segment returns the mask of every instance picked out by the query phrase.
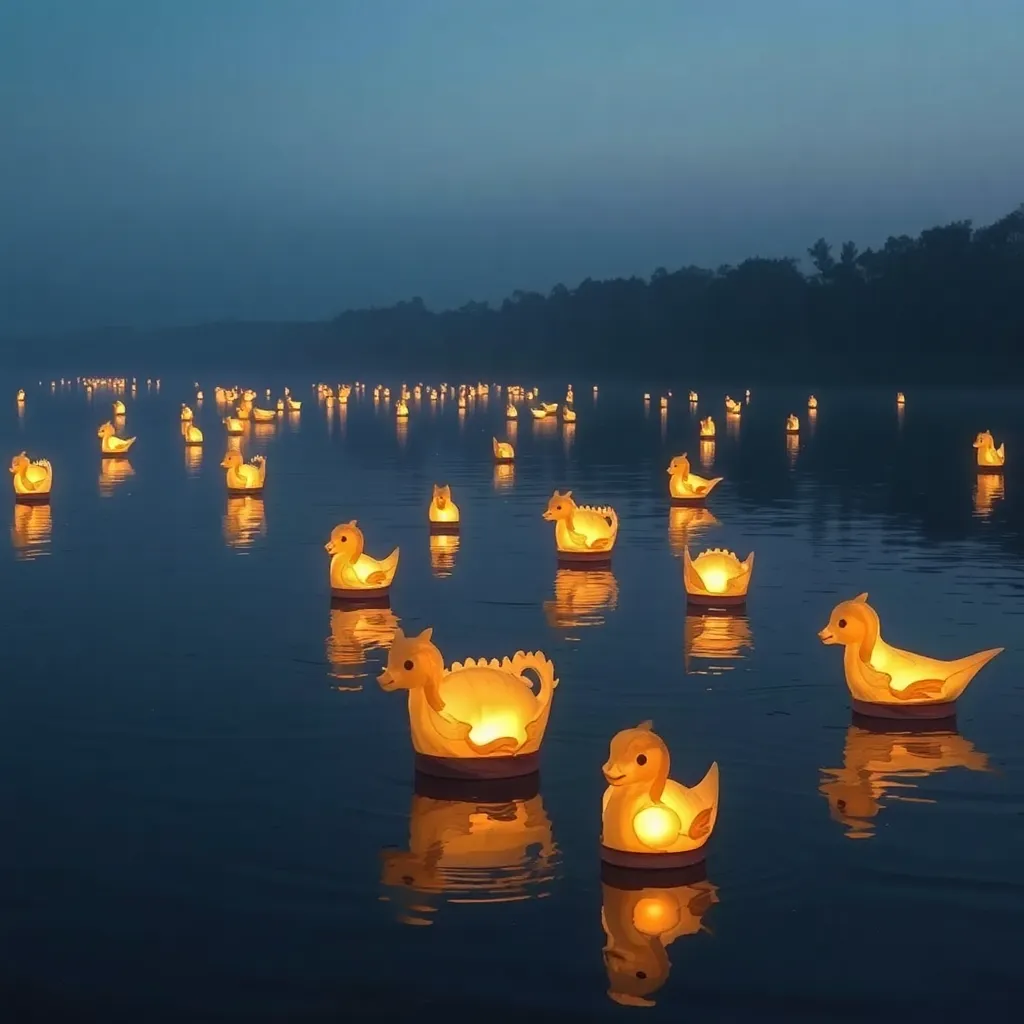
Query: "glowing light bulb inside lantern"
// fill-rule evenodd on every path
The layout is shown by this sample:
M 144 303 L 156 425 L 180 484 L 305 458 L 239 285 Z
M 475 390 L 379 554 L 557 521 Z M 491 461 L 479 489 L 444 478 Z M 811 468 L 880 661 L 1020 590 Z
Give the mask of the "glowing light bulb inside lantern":
M 680 819 L 672 810 L 665 806 L 651 806 L 637 813 L 633 820 L 633 827 L 636 837 L 646 846 L 656 849 L 661 849 L 676 839 L 680 832 Z
M 702 580 L 707 591 L 714 594 L 720 594 L 725 592 L 729 577 L 727 573 L 722 569 L 717 567 L 711 567 L 700 573 Z

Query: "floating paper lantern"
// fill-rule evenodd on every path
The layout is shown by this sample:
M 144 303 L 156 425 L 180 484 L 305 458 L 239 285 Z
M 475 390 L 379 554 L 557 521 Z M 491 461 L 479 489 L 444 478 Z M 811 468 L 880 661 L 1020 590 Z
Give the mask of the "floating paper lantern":
M 12 458 L 10 470 L 16 503 L 25 504 L 41 504 L 49 501 L 52 485 L 52 466 L 46 459 L 31 462 L 24 451 Z
M 700 431 L 699 435 L 701 439 L 712 440 L 716 437 L 716 427 L 712 417 L 708 416 L 700 421 Z
M 977 453 L 977 465 L 979 472 L 1001 472 L 1005 463 L 1005 442 L 996 448 L 992 434 L 988 431 L 983 431 L 976 436 L 973 446 Z
M 247 549 L 253 545 L 258 538 L 266 534 L 265 506 L 262 497 L 247 494 L 243 496 L 228 496 L 223 525 L 223 533 L 226 544 L 234 549 Z
M 786 433 L 792 435 L 798 434 L 800 429 L 799 420 L 797 416 L 793 414 L 788 414 L 786 422 Z
M 254 422 L 258 424 L 270 424 L 276 422 L 277 416 L 276 410 L 269 410 L 256 407 L 253 407 L 251 411 L 251 417 Z
M 944 661 L 892 647 L 881 639 L 879 614 L 867 603 L 868 594 L 864 593 L 851 600 L 842 602 L 833 609 L 828 625 L 817 634 L 825 645 L 844 645 L 844 671 L 854 711 L 871 717 L 928 719 L 949 718 L 955 714 L 955 702 L 981 668 L 1004 649 L 990 649 L 953 661 Z
M 702 504 L 721 481 L 722 477 L 708 479 L 692 473 L 686 453 L 672 459 L 667 471 L 669 475 L 669 493 L 672 501 L 682 504 Z
M 515 458 L 515 452 L 512 444 L 505 442 L 499 442 L 496 438 L 492 438 L 493 456 L 495 461 L 501 463 L 511 463 Z
M 689 393 L 689 402 L 692 404 L 696 404 L 699 399 L 698 392 L 691 390 Z
M 615 510 L 610 507 L 578 506 L 572 498 L 572 492 L 568 491 L 563 494 L 556 490 L 551 498 L 543 515 L 544 519 L 555 524 L 555 543 L 559 560 L 567 563 L 580 562 L 609 562 L 617 536 L 619 523 Z
M 732 399 L 726 395 L 725 404 L 727 414 L 740 416 L 742 409 L 742 404 L 738 401 Z
M 695 613 L 691 612 L 686 615 L 684 623 L 684 668 L 687 674 L 720 674 L 733 666 L 720 664 L 738 660 L 745 657 L 744 651 L 753 647 L 753 639 L 748 619 L 743 615 Z M 692 667 L 692 659 L 700 659 L 709 663 L 699 668 Z
M 906 401 L 905 396 L 903 392 L 898 392 L 896 397 L 897 405 L 900 406 L 904 406 Z
M 25 402 L 25 393 L 24 389 L 19 389 L 16 393 L 16 402 L 21 404 Z
M 196 392 L 196 403 L 203 403 L 204 396 L 203 391 L 200 390 Z
M 548 415 L 556 414 L 558 411 L 558 403 L 542 403 L 542 407 L 545 413 Z
M 551 824 L 538 792 L 521 797 L 518 790 L 507 796 L 499 791 L 482 793 L 482 799 L 468 798 L 446 798 L 448 791 L 442 786 L 430 786 L 421 775 L 411 804 L 408 849 L 387 848 L 381 851 L 381 880 L 389 902 L 396 906 L 401 922 L 413 925 L 430 925 L 441 904 L 472 909 L 482 903 L 516 902 L 548 894 L 558 857 Z
M 396 574 L 399 560 L 399 550 L 397 546 L 384 560 L 377 560 L 364 553 L 364 537 L 355 520 L 335 526 L 324 549 L 331 555 L 330 570 L 330 580 L 332 599 L 350 601 L 382 600 L 387 598 Z
M 115 400 L 112 407 L 114 417 L 122 417 L 126 415 L 126 407 L 122 400 Z
M 991 771 L 987 756 L 951 727 L 943 727 L 942 723 L 925 723 L 923 728 L 892 730 L 892 722 L 884 726 L 865 718 L 847 729 L 842 768 L 822 768 L 819 791 L 828 801 L 831 817 L 846 828 L 846 837 L 850 839 L 869 839 L 875 834 L 875 820 L 888 802 L 913 800 L 917 803 L 934 802 L 909 795 L 928 777 L 956 768 L 979 772 Z
M 240 419 L 233 417 L 228 417 L 223 420 L 225 426 L 226 432 L 229 436 L 238 436 L 244 434 L 244 424 Z
M 560 630 L 604 625 L 605 612 L 616 608 L 618 596 L 618 585 L 615 575 L 609 570 L 583 570 L 562 568 L 557 570 L 554 585 L 554 599 L 544 602 L 543 608 L 549 625 Z
M 668 400 L 667 396 L 661 396 L 659 402 L 659 406 L 662 411 L 667 411 L 668 405 Z
M 808 410 L 817 410 L 818 406 L 818 400 L 813 394 L 808 397 Z
M 460 530 L 460 511 L 457 505 L 452 501 L 450 485 L 435 485 L 433 489 L 433 495 L 428 511 L 428 519 L 431 533 L 454 533 Z
M 540 748 L 549 717 L 552 695 L 558 683 L 553 666 L 542 653 L 517 652 L 512 658 L 457 662 L 446 670 L 441 652 L 432 642 L 429 628 L 416 637 L 406 637 L 399 629 L 390 650 L 387 667 L 378 680 L 384 691 L 407 690 L 411 736 L 418 771 L 447 778 L 509 778 L 537 772 Z M 529 675 L 535 675 L 539 686 L 535 692 Z
M 509 420 L 514 420 L 518 418 L 518 412 L 516 406 L 509 402 L 506 409 L 506 418 Z
M 101 442 L 101 455 L 106 458 L 123 457 L 135 443 L 136 438 L 121 438 L 116 436 L 115 429 L 112 423 L 108 422 L 100 426 L 97 435 Z
M 717 548 L 704 551 L 695 558 L 691 558 L 688 548 L 684 553 L 683 577 L 688 602 L 692 604 L 720 607 L 743 604 L 746 599 L 754 562 L 753 551 L 742 561 L 732 552 Z
M 395 414 L 397 419 L 406 419 L 409 415 L 409 410 L 405 399 L 400 399 L 396 402 L 395 409 Z
M 606 938 L 603 954 L 609 984 L 608 995 L 613 1001 L 624 1006 L 647 1007 L 657 1005 L 651 997 L 665 985 L 672 967 L 666 950 L 677 938 L 710 931 L 702 919 L 719 899 L 717 888 L 705 879 L 697 878 L 689 884 L 627 887 L 602 882 L 602 925 Z
M 192 423 L 194 416 L 192 409 L 185 404 L 181 404 L 180 420 L 184 423 Z
M 575 410 L 567 405 L 562 408 L 562 418 L 564 423 L 575 423 L 577 416 Z
M 220 465 L 226 472 L 227 494 L 232 495 L 260 494 L 264 488 L 266 472 L 266 459 L 261 455 L 254 456 L 249 463 L 245 463 L 239 451 L 229 450 L 225 455 Z
M 193 425 L 190 421 L 183 421 L 183 432 L 184 444 L 187 446 L 202 446 L 204 438 L 201 430 Z
M 604 792 L 602 815 L 601 858 L 607 863 L 626 869 L 681 868 L 704 861 L 705 846 L 717 819 L 719 796 L 719 772 L 717 762 L 713 763 L 702 781 L 691 789 L 669 779 L 670 755 L 664 740 L 654 732 L 650 720 L 634 728 L 622 730 L 611 740 L 609 757 L 602 769 L 608 787 Z
M 530 411 L 533 418 L 537 420 L 544 419 L 549 415 L 546 409 L 542 407 L 531 407 Z

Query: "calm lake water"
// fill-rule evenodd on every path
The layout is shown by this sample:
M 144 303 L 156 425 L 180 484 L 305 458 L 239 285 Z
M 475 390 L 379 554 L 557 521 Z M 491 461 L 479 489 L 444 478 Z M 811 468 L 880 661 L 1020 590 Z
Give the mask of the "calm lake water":
M 102 466 L 96 436 L 115 396 L 28 382 L 26 408 L 0 417 L 5 451 L 50 459 L 56 475 L 51 509 L 10 508 L 9 543 L 0 557 L 4 670 L 0 696 L 0 809 L 3 821 L 0 992 L 11 1020 L 46 1010 L 52 1019 L 291 1021 L 400 1018 L 413 1011 L 528 1012 L 537 1019 L 620 1019 L 631 1014 L 608 991 L 655 1003 L 650 1018 L 726 1021 L 1008 1019 L 1007 1000 L 1024 995 L 1024 674 L 1024 405 L 1019 394 L 913 393 L 899 418 L 892 392 L 822 392 L 815 424 L 806 423 L 806 394 L 755 390 L 737 431 L 726 429 L 721 388 L 702 392 L 699 410 L 719 422 L 712 474 L 726 477 L 701 518 L 668 507 L 666 465 L 683 450 L 700 469 L 697 427 L 680 383 L 665 421 L 634 389 L 591 391 L 576 380 L 577 426 L 519 421 L 515 473 L 501 476 L 490 460 L 491 435 L 505 436 L 503 396 L 466 413 L 413 402 L 406 432 L 368 396 L 328 415 L 307 380 L 241 380 L 255 388 L 292 386 L 304 409 L 245 436 L 243 452 L 268 457 L 265 499 L 228 501 L 220 461 L 226 445 L 210 379 L 197 415 L 207 446 L 183 452 L 177 410 L 193 389 L 184 379 L 127 396 L 126 434 L 139 436 L 128 467 Z M 543 649 L 560 676 L 543 753 L 539 794 L 486 805 L 416 794 L 404 696 L 383 693 L 375 682 L 396 624 L 409 633 L 430 626 L 447 661 Z M 643 934 L 632 926 L 637 894 L 602 885 L 598 853 L 603 765 L 613 733 L 649 717 L 669 745 L 674 778 L 693 785 L 715 759 L 721 767 L 721 808 L 702 883 L 652 897 L 683 909 L 677 938 Z M 922 737 L 852 725 L 840 651 L 817 641 L 834 604 L 867 590 L 890 643 L 945 658 L 1005 645 L 961 699 L 957 729 Z M 324 545 L 334 524 L 356 518 L 372 555 L 402 548 L 391 611 L 332 611 Z M 540 517 L 554 488 L 571 488 L 579 503 L 614 505 L 622 522 L 611 573 L 558 573 L 551 526 Z M 757 555 L 746 612 L 717 621 L 687 614 L 679 560 L 688 536 L 693 554 L 709 545 Z M 424 520 L 433 482 L 449 482 L 464 517 L 458 548 L 431 546 Z M 971 441 L 985 427 L 1008 447 L 1006 480 L 975 478 Z M 798 446 L 787 445 L 782 425 L 791 410 L 803 420 Z

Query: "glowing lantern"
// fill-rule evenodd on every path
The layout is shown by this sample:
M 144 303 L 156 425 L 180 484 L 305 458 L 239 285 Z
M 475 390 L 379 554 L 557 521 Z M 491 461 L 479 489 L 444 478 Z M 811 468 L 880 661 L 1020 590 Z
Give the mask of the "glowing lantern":
M 643 400 L 645 404 L 645 405 L 650 402 L 650 394 L 645 392 L 643 395 Z
M 627 869 L 678 868 L 700 863 L 705 857 L 705 846 L 717 819 L 719 796 L 719 771 L 717 762 L 713 763 L 702 781 L 691 789 L 669 779 L 670 755 L 664 740 L 654 732 L 650 720 L 634 728 L 622 730 L 611 740 L 609 757 L 602 769 L 608 787 L 603 796 L 601 856 L 606 863 Z
M 799 424 L 799 420 L 797 416 L 793 414 L 788 414 L 786 422 L 786 434 L 798 434 L 800 429 Z
M 387 649 L 393 641 L 399 620 L 389 608 L 349 608 L 333 607 L 330 612 L 330 624 L 331 634 L 326 641 L 326 657 L 330 667 L 330 675 L 335 679 L 353 681 L 368 677 L 367 656 L 373 651 Z M 363 685 L 338 687 L 340 689 L 361 690 Z
M 684 624 L 684 669 L 688 673 L 719 675 L 733 666 L 718 663 L 739 660 L 745 656 L 743 650 L 753 648 L 753 638 L 747 618 L 739 615 L 707 614 L 690 614 L 686 616 Z M 691 670 L 691 659 L 709 660 L 709 665 L 697 670 Z
M 443 533 L 432 530 L 429 537 L 429 552 L 432 574 L 438 578 L 445 578 L 453 574 L 455 564 L 455 559 L 460 546 L 460 540 L 458 532 Z
M 386 599 L 396 574 L 399 560 L 399 549 L 395 548 L 384 560 L 377 560 L 364 553 L 364 537 L 355 520 L 335 526 L 324 549 L 331 555 L 330 570 L 331 597 L 337 600 L 363 600 Z
M 203 392 L 200 390 L 196 392 L 196 399 L 197 403 L 202 403 L 204 397 Z
M 692 884 L 622 887 L 603 881 L 601 922 L 605 933 L 604 961 L 609 983 L 608 995 L 615 1002 L 624 1006 L 647 1007 L 657 1005 L 651 997 L 665 985 L 672 967 L 665 949 L 681 936 L 691 936 L 710 931 L 702 922 L 703 917 L 719 899 L 716 887 L 705 879 L 688 879 Z
M 699 400 L 697 392 L 691 390 L 689 393 L 689 402 L 692 404 L 696 404 Z
M 416 637 L 407 637 L 399 630 L 390 651 L 387 668 L 377 680 L 385 691 L 409 690 L 408 710 L 417 771 L 449 778 L 507 778 L 531 774 L 538 770 L 538 756 L 549 716 L 552 696 L 558 682 L 552 664 L 540 653 L 517 652 L 511 659 L 467 660 L 445 669 L 442 654 L 431 641 L 432 632 L 429 628 Z M 537 692 L 524 672 L 534 673 L 538 681 Z
M 385 849 L 381 851 L 382 883 L 388 893 L 386 899 L 399 907 L 399 920 L 410 925 L 430 925 L 438 903 L 464 907 L 487 903 L 515 902 L 548 894 L 559 854 L 540 794 L 484 792 L 481 798 L 447 798 L 450 791 L 421 777 L 417 781 L 410 816 L 408 849 Z
M 727 414 L 740 416 L 742 409 L 742 404 L 738 401 L 732 399 L 728 396 L 726 396 L 725 403 Z
M 1000 473 L 978 473 L 974 494 L 975 515 L 985 519 L 991 514 L 995 501 L 1000 500 L 1005 496 L 1004 476 Z
M 49 503 L 15 503 L 14 516 L 11 531 L 11 542 L 17 559 L 21 561 L 32 561 L 48 553 L 47 548 L 50 542 L 52 530 L 52 517 Z
M 556 573 L 554 584 L 554 599 L 544 602 L 544 611 L 549 625 L 558 629 L 572 629 L 603 625 L 605 621 L 605 612 L 617 608 L 618 588 L 616 577 L 610 570 L 589 570 L 559 569 Z
M 408 418 L 409 414 L 409 410 L 405 399 L 400 399 L 396 402 L 395 409 L 395 414 L 397 418 L 402 419 Z
M 25 393 L 24 389 L 19 389 L 16 394 L 16 402 L 20 404 L 25 402 Z
M 201 446 L 203 443 L 203 435 L 201 430 L 190 423 L 183 423 L 183 432 L 184 444 L 187 446 Z
M 712 417 L 708 416 L 700 421 L 700 438 L 713 440 L 716 436 L 716 427 Z
M 905 396 L 903 392 L 898 392 L 896 400 L 898 406 L 904 406 L 906 401 Z
M 828 801 L 831 817 L 846 827 L 848 839 L 868 839 L 874 835 L 874 821 L 886 803 L 911 799 L 921 803 L 935 801 L 912 797 L 907 792 L 916 789 L 923 779 L 956 768 L 979 772 L 991 771 L 987 756 L 952 728 L 942 728 L 941 723 L 933 723 L 926 732 L 920 729 L 888 731 L 864 718 L 863 723 L 853 724 L 847 729 L 842 768 L 823 768 L 819 791 Z
M 562 410 L 562 418 L 565 423 L 575 423 L 577 416 L 575 411 L 567 405 Z
M 193 419 L 193 410 L 183 403 L 181 407 L 180 418 L 181 422 L 186 423 L 191 423 Z
M 825 645 L 841 644 L 845 648 L 843 664 L 854 711 L 877 718 L 906 718 L 931 719 L 951 717 L 955 712 L 955 702 L 980 669 L 1004 649 L 1000 648 L 986 650 L 954 661 L 942 661 L 892 647 L 881 639 L 879 616 L 868 603 L 865 593 L 835 606 L 828 624 L 818 635 Z
M 428 512 L 428 517 L 431 533 L 459 532 L 460 524 L 460 512 L 458 506 L 452 501 L 450 486 L 446 484 L 442 486 L 434 484 L 432 500 Z
M 457 408 L 464 411 L 467 407 L 467 400 L 465 394 L 461 393 L 458 397 L 457 402 Z
M 99 427 L 97 435 L 101 441 L 101 455 L 106 458 L 122 457 L 128 452 L 135 442 L 136 438 L 121 438 L 116 436 L 114 425 L 108 421 Z
M 742 561 L 732 552 L 718 548 L 707 550 L 692 560 L 688 548 L 684 553 L 683 577 L 688 603 L 720 607 L 743 604 L 746 600 L 754 561 L 753 551 Z
M 236 407 L 236 416 L 239 420 L 246 421 L 251 419 L 252 402 L 243 402 Z
M 52 468 L 50 463 L 44 459 L 32 462 L 24 451 L 12 458 L 10 469 L 16 502 L 22 504 L 41 504 L 49 501 L 52 485 Z
M 276 410 L 269 410 L 256 407 L 252 407 L 251 416 L 253 421 L 258 424 L 268 424 L 276 422 L 277 416 Z
M 275 411 L 279 414 L 282 414 L 285 410 L 285 405 L 283 399 L 278 399 L 276 403 L 276 407 Z
M 122 400 L 116 400 L 113 404 L 113 413 L 114 417 L 122 417 L 126 415 L 126 407 Z
M 530 411 L 533 418 L 537 420 L 544 419 L 548 416 L 548 410 L 543 407 L 531 407 Z
M 226 482 L 229 495 L 260 494 L 264 488 L 266 472 L 266 459 L 260 455 L 254 456 L 249 463 L 244 463 L 242 456 L 238 451 L 229 450 L 225 455 L 220 465 L 226 472 Z
M 818 400 L 813 394 L 808 397 L 808 410 L 817 410 L 818 406 Z
M 289 412 L 296 413 L 300 411 L 303 403 L 291 397 L 287 389 L 285 389 L 286 404 Z
M 976 436 L 973 446 L 977 453 L 977 467 L 980 472 L 1002 471 L 1005 461 L 1005 442 L 996 449 L 992 434 L 988 431 L 983 431 Z
M 110 498 L 117 486 L 134 476 L 134 470 L 128 458 L 113 456 L 102 458 L 99 479 L 99 491 L 101 496 Z
M 556 490 L 551 498 L 543 515 L 544 519 L 555 524 L 555 542 L 559 560 L 566 563 L 579 562 L 609 562 L 617 536 L 619 523 L 614 509 L 607 507 L 577 506 L 569 490 L 563 494 Z
M 493 455 L 495 462 L 502 463 L 511 463 L 515 458 L 515 452 L 513 446 L 507 442 L 499 442 L 496 438 L 492 438 Z
M 661 410 L 667 410 L 668 406 L 668 400 L 667 396 L 661 396 L 660 398 L 659 405 Z
M 509 420 L 514 420 L 518 418 L 518 412 L 516 406 L 509 402 L 506 409 L 506 418 Z
M 244 434 L 244 424 L 240 419 L 232 417 L 228 417 L 223 420 L 225 426 L 226 432 L 229 436 L 238 436 Z
M 713 490 L 721 481 L 721 477 L 709 479 L 691 473 L 689 461 L 685 453 L 672 459 L 668 468 L 669 480 L 669 493 L 672 501 L 682 504 L 702 504 Z
M 549 415 L 556 414 L 558 410 L 558 403 L 542 403 L 542 408 L 544 409 L 545 413 Z
M 223 525 L 223 533 L 226 544 L 234 549 L 247 549 L 253 545 L 256 539 L 266 534 L 265 506 L 262 498 L 249 494 L 243 496 L 228 496 Z

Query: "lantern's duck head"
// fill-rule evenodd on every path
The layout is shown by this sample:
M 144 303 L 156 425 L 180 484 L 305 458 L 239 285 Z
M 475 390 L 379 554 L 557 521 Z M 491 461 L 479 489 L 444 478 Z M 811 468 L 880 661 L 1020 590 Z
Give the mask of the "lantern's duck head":
M 442 654 L 432 642 L 432 628 L 426 628 L 419 636 L 407 637 L 401 629 L 396 629 L 393 641 L 389 651 L 387 666 L 377 679 L 380 686 L 386 692 L 402 689 L 408 690 L 436 688 L 444 671 Z
M 994 440 L 992 434 L 988 431 L 978 433 L 973 443 L 973 447 L 977 449 L 981 448 L 994 447 Z
M 556 490 L 550 499 L 547 507 L 543 514 L 545 521 L 553 522 L 570 519 L 577 506 L 571 496 L 572 491 L 567 491 L 563 494 Z
M 666 743 L 652 730 L 652 721 L 645 721 L 636 727 L 620 731 L 612 738 L 608 760 L 601 768 L 608 785 L 616 787 L 623 786 L 644 785 L 653 788 L 658 784 L 659 792 L 668 776 L 670 758 Z
M 670 463 L 667 471 L 670 476 L 678 475 L 685 477 L 690 476 L 690 464 L 687 454 L 685 454 L 673 457 Z
M 326 552 L 332 556 L 340 555 L 347 557 L 349 561 L 354 561 L 362 554 L 364 547 L 364 540 L 362 532 L 358 527 L 356 521 L 354 520 L 344 524 L 340 524 L 333 529 L 329 539 L 325 546 Z
M 236 450 L 232 449 L 227 451 L 220 465 L 223 469 L 237 468 L 242 465 L 243 461 L 241 453 Z
M 867 593 L 863 593 L 851 600 L 842 602 L 833 609 L 828 625 L 818 633 L 819 638 L 825 645 L 864 645 L 868 656 L 879 635 L 879 620 L 877 614 L 867 603 Z
M 11 463 L 9 470 L 11 474 L 16 475 L 24 473 L 28 468 L 31 463 L 24 451 L 13 457 Z
M 97 437 L 101 439 L 112 437 L 115 433 L 115 429 L 112 423 L 108 421 L 98 428 Z

